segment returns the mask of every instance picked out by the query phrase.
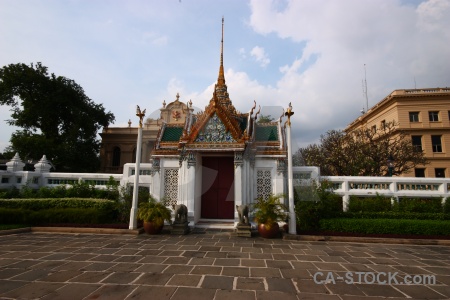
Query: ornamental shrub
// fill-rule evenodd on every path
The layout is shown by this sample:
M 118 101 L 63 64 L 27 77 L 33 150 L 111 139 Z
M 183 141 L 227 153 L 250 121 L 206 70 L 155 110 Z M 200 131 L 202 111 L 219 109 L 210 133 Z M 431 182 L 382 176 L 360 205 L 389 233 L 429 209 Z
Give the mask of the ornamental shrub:
M 441 198 L 399 198 L 399 201 L 394 203 L 393 210 L 396 211 L 408 212 L 427 213 L 442 213 L 443 209 L 441 201 Z
M 413 219 L 420 220 L 450 220 L 450 214 L 446 213 L 426 213 L 408 212 L 391 211 L 387 212 L 343 212 L 340 217 L 344 218 L 355 219 L 408 219 L 415 220 Z
M 114 223 L 118 222 L 118 212 L 117 205 L 114 201 L 106 200 L 82 199 L 14 199 L 10 200 L 0 200 L 0 219 L 3 224 L 14 224 L 21 223 L 33 225 L 48 223 L 73 223 L 82 224 L 87 223 L 91 224 L 100 223 Z
M 450 214 L 450 198 L 446 198 L 443 206 L 444 213 L 449 214 Z
M 341 197 L 333 193 L 329 182 L 325 181 L 321 181 L 318 185 L 314 183 L 310 186 L 297 187 L 294 191 L 294 197 L 296 216 L 296 223 L 299 230 L 317 230 L 320 226 L 320 220 L 323 218 L 330 218 L 338 216 L 342 213 L 342 201 Z
M 450 221 L 446 220 L 416 220 L 394 219 L 350 219 L 336 218 L 334 219 L 322 219 L 320 222 L 320 229 L 324 231 L 353 233 L 372 234 L 396 234 L 419 235 L 450 235 Z
M 355 196 L 351 196 L 349 200 L 348 209 L 349 212 L 384 212 L 391 211 L 391 198 L 386 197 L 376 194 L 376 197 L 368 197 L 360 198 Z

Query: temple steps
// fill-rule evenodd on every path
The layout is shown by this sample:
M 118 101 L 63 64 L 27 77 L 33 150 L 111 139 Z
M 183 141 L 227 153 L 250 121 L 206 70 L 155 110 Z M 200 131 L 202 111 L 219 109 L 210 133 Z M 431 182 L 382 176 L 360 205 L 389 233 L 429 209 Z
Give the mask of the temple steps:
M 222 219 L 216 220 L 207 220 L 201 219 L 193 226 L 196 228 L 215 229 L 231 229 L 231 230 L 235 228 L 235 221 L 233 220 L 220 220 Z

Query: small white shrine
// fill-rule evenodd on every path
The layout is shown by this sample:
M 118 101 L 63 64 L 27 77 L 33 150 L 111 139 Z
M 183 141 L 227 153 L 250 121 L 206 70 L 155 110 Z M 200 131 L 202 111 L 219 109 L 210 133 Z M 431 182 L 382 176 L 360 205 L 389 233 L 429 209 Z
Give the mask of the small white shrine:
M 286 173 L 287 153 L 285 138 L 285 131 L 282 124 L 282 115 L 275 121 L 263 123 L 257 121 L 260 108 L 256 111 L 256 103 L 250 103 L 248 113 L 238 112 L 233 105 L 228 93 L 224 75 L 223 58 L 223 28 L 219 74 L 212 97 L 204 111 L 195 114 L 191 102 L 182 106 L 178 94 L 176 101 L 167 105 L 168 108 L 174 106 L 181 107 L 176 112 L 172 111 L 170 121 L 162 125 L 157 136 L 155 148 L 152 152 L 150 160 L 152 164 L 150 192 L 155 199 L 167 201 L 171 204 L 185 204 L 189 212 L 189 220 L 195 224 L 203 221 L 234 222 L 237 218 L 236 205 L 252 203 L 256 197 L 264 197 L 272 194 L 287 193 Z

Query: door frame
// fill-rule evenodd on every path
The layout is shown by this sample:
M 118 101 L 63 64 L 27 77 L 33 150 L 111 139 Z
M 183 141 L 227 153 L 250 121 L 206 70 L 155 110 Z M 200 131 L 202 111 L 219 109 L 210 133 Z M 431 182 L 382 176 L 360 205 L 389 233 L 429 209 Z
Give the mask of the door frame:
M 235 178 L 234 165 L 234 152 L 221 152 L 217 153 L 202 153 L 199 166 L 200 171 L 196 175 L 201 180 L 198 180 L 199 185 L 195 188 L 199 192 L 198 203 L 200 204 L 198 212 L 199 214 L 199 220 L 234 220 L 235 216 L 234 208 L 235 204 L 235 186 L 234 182 Z M 203 217 L 202 212 L 202 208 L 203 200 L 202 202 L 203 176 L 203 158 L 205 157 L 212 158 L 217 157 L 215 158 L 227 157 L 232 158 L 231 161 L 233 171 L 232 173 L 233 179 L 228 193 L 231 193 L 233 198 L 233 212 L 232 217 L 224 219 L 216 218 L 207 218 Z

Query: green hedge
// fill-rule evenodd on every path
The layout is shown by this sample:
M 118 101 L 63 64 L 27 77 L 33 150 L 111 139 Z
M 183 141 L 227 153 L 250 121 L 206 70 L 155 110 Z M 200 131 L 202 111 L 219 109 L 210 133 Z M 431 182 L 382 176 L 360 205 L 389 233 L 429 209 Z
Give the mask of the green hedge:
M 392 210 L 391 203 L 391 199 L 378 195 L 374 197 L 360 198 L 355 196 L 351 196 L 349 200 L 348 207 L 348 212 L 383 212 Z
M 21 209 L 0 208 L 0 219 L 2 220 L 2 224 L 15 224 L 19 223 L 31 225 L 37 225 L 53 223 L 65 223 L 88 224 L 116 223 L 117 212 L 105 210 L 100 210 L 93 208 L 66 208 L 44 209 L 36 211 Z
M 381 196 L 377 194 L 375 197 L 361 197 L 351 196 L 349 200 L 348 209 L 349 212 L 388 212 L 392 211 L 401 212 L 426 213 L 437 213 L 450 212 L 450 205 L 447 200 L 446 203 L 443 207 L 441 198 L 399 198 L 398 202 L 396 201 L 391 202 L 391 198 Z
M 424 213 L 443 213 L 442 198 L 431 198 L 426 199 L 414 198 L 400 198 L 398 202 L 394 202 L 392 209 L 395 211 L 411 212 Z
M 0 199 L 9 199 L 18 198 L 25 199 L 48 198 L 89 198 L 119 200 L 121 191 L 123 195 L 126 191 L 127 187 L 122 187 L 115 181 L 113 177 L 110 177 L 106 185 L 106 189 L 96 189 L 94 185 L 88 182 L 78 182 L 68 185 L 63 184 L 53 187 L 41 187 L 36 190 L 31 188 L 27 185 L 22 186 L 20 189 L 15 188 L 1 189 L 0 192 Z
M 72 223 L 83 224 L 106 223 L 114 223 L 120 220 L 120 204 L 110 200 L 86 199 L 73 199 L 18 199 L 0 200 L 0 223 L 5 224 L 23 223 L 33 225 L 48 223 Z
M 429 213 L 407 212 L 390 211 L 388 212 L 343 212 L 335 216 L 339 218 L 362 219 L 400 219 L 421 220 L 450 220 L 450 214 L 442 213 Z
M 92 199 L 68 198 L 61 199 L 10 199 L 6 200 L 0 199 L 0 207 L 5 208 L 9 208 L 31 210 L 39 210 L 53 208 L 93 208 L 101 210 L 110 210 L 116 208 L 116 202 L 110 200 Z
M 338 218 L 336 219 L 324 219 L 320 220 L 320 229 L 324 231 L 356 233 L 371 234 L 397 234 L 420 235 L 450 235 L 450 221 L 446 220 L 416 220 L 394 219 L 344 219 Z

